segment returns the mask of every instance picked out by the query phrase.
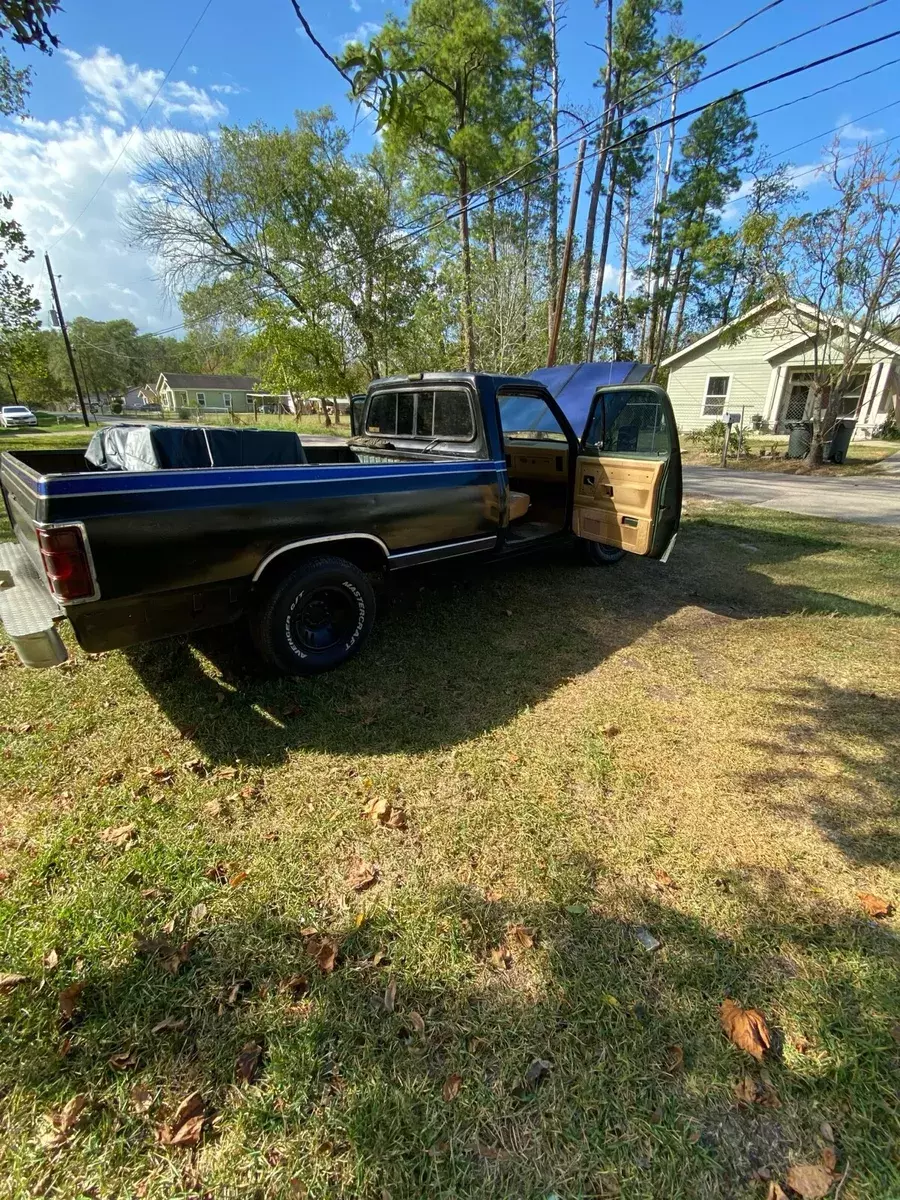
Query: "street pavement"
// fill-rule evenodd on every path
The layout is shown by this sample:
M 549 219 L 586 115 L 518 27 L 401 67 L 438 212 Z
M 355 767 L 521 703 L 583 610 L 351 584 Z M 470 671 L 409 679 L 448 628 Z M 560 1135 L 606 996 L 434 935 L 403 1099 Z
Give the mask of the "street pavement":
M 900 527 L 900 474 L 889 473 L 882 476 L 801 476 L 760 471 L 743 471 L 702 466 L 684 466 L 683 471 L 685 494 L 742 503 L 757 507 L 776 509 L 811 516 Z

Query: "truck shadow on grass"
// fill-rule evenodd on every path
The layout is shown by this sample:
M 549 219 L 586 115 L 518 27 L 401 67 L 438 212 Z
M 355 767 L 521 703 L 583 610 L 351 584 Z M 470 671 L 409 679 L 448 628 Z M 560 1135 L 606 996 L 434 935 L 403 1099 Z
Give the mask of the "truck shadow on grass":
M 0 1089 L 45 1111 L 80 1092 L 90 1098 L 89 1118 L 63 1157 L 20 1156 L 29 1175 L 94 1178 L 101 1158 L 106 1186 L 124 1194 L 139 1183 L 152 1198 L 188 1194 L 372 1198 L 568 1196 L 622 1195 L 733 1200 L 757 1194 L 752 1172 L 761 1167 L 782 1175 L 789 1161 L 818 1158 L 820 1121 L 833 1122 L 841 1165 L 849 1159 L 859 1195 L 894 1195 L 900 1176 L 891 1157 L 891 1072 L 898 1058 L 888 1025 L 897 977 L 876 932 L 848 912 L 824 922 L 820 910 L 780 902 L 778 879 L 748 877 L 740 891 L 740 933 L 730 936 L 639 889 L 618 891 L 614 917 L 572 878 L 570 891 L 539 903 L 488 902 L 477 888 L 455 887 L 425 896 L 417 906 L 369 904 L 370 918 L 361 928 L 323 927 L 341 943 L 338 967 L 324 977 L 307 954 L 298 926 L 261 897 L 242 920 L 220 913 L 213 893 L 200 940 L 180 974 L 168 975 L 153 961 L 119 952 L 112 967 L 94 950 L 68 1057 L 56 1058 L 55 991 L 31 1000 L 16 992 L 4 1023 Z M 781 1030 L 787 1053 L 768 1067 L 780 1106 L 738 1105 L 732 1088 L 756 1066 L 726 1042 L 718 1026 L 718 1008 L 725 995 L 759 1006 Z M 195 1088 L 216 1120 L 203 1139 L 218 1148 L 201 1172 L 188 1152 L 158 1147 L 153 1132 Z M 241 1094 L 235 1087 L 236 1058 L 249 1041 L 265 1048 L 259 1078 Z M 535 949 L 513 942 L 511 969 L 491 968 L 490 949 L 508 940 L 511 922 L 535 930 Z M 127 884 L 107 880 L 91 892 L 92 912 L 120 902 Z M 423 964 L 417 952 L 422 922 L 435 923 L 444 949 Z M 715 902 L 713 879 L 683 880 L 693 907 Z M 651 928 L 663 948 L 653 955 L 635 941 L 635 921 Z M 148 1116 L 137 1114 L 128 1093 L 139 1082 L 153 1099 Z M 129 1053 L 135 1061 L 122 1073 L 107 1065 L 110 1056 Z M 308 985 L 285 991 L 283 982 L 300 973 Z M 441 1095 L 453 1075 L 459 1076 L 458 1097 Z M 384 997 L 391 980 L 397 985 L 392 1012 Z M 165 1019 L 182 1023 L 167 1032 L 152 1032 Z M 529 1066 L 546 1063 L 529 1083 Z M 295 1177 L 309 1190 L 291 1191 Z
M 706 519 L 687 526 L 670 565 L 630 558 L 605 571 L 583 565 L 573 550 L 491 566 L 446 567 L 392 577 L 382 590 L 374 635 L 360 656 L 338 671 L 311 679 L 255 679 L 246 639 L 236 625 L 203 633 L 190 643 L 184 639 L 138 647 L 127 653 L 136 674 L 175 726 L 186 733 L 210 761 L 266 766 L 278 763 L 296 749 L 346 754 L 417 752 L 455 744 L 502 725 L 564 684 L 594 668 L 684 606 L 698 607 L 739 619 L 821 611 L 855 616 L 896 615 L 893 609 L 802 586 L 775 584 L 764 568 L 838 548 L 841 542 L 780 532 L 758 533 L 749 558 L 744 528 Z

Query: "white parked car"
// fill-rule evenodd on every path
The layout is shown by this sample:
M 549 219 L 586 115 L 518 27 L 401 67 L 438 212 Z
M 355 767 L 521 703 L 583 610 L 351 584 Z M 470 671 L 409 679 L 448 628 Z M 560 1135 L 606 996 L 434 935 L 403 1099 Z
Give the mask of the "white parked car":
M 37 418 L 29 408 L 21 405 L 0 406 L 0 426 L 7 428 L 19 426 L 37 426 L 38 422 Z

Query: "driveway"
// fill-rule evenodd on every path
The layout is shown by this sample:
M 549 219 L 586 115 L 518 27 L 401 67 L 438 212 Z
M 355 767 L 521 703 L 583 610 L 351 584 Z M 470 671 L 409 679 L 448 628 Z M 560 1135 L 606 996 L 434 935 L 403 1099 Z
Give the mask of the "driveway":
M 807 476 L 762 472 L 749 472 L 701 466 L 685 466 L 683 470 L 685 494 L 743 503 L 757 507 L 785 510 L 803 515 L 900 527 L 900 477 Z

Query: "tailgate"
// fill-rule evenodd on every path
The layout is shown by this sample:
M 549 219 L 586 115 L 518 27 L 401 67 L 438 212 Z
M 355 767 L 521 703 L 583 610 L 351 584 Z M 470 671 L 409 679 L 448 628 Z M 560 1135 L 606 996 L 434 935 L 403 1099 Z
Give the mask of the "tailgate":
M 18 542 L 24 549 L 43 579 L 43 569 L 35 526 L 43 514 L 38 510 L 43 503 L 37 488 L 37 482 L 40 477 L 34 470 L 17 459 L 13 452 L 6 451 L 0 454 L 0 490 L 13 533 Z

